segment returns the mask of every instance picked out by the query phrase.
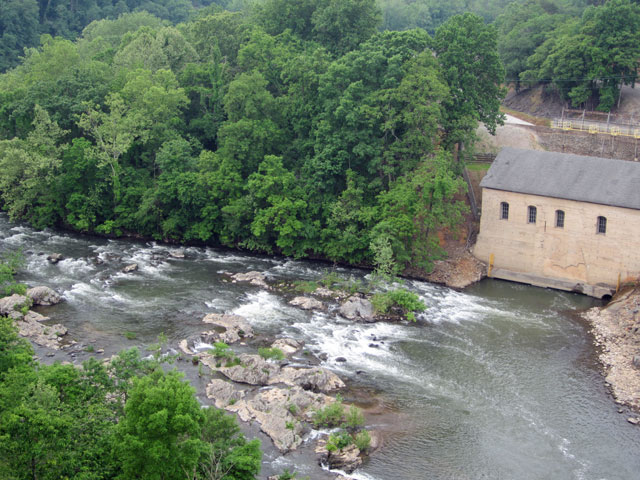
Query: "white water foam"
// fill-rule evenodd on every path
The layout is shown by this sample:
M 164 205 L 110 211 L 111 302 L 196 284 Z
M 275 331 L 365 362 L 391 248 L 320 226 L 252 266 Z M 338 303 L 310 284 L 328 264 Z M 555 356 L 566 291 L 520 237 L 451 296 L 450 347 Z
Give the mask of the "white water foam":
M 289 306 L 282 302 L 280 298 L 266 291 L 260 291 L 255 293 L 250 293 L 246 295 L 248 302 L 234 309 L 233 313 L 241 316 L 249 320 L 253 325 L 260 324 L 266 326 L 283 325 L 287 325 L 290 319 L 295 318 L 301 315 L 299 309 Z

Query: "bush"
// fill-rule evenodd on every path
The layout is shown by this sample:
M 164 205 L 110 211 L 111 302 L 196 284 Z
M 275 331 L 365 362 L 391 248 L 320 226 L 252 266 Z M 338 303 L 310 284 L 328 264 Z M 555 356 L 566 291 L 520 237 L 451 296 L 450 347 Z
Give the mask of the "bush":
M 329 452 L 337 451 L 350 445 L 353 443 L 353 439 L 349 433 L 343 430 L 337 433 L 332 433 L 327 441 L 326 447 Z
M 356 434 L 354 438 L 354 442 L 357 447 L 360 451 L 366 451 L 370 447 L 371 439 L 369 432 L 366 430 L 362 430 Z
M 275 348 L 258 348 L 258 352 L 261 357 L 266 360 L 272 359 L 275 360 L 284 360 L 285 356 L 281 349 Z
M 225 366 L 229 367 L 237 365 L 241 363 L 239 358 L 235 354 L 232 350 L 231 352 L 229 345 L 223 342 L 214 342 L 214 348 L 209 350 L 209 352 L 212 356 L 220 361 L 216 363 L 217 368 L 218 367 L 222 366 L 223 359 Z
M 405 318 L 412 321 L 416 321 L 415 312 L 423 312 L 426 308 L 425 304 L 419 299 L 418 295 L 403 288 L 399 288 L 388 292 L 374 294 L 371 301 L 377 313 L 386 314 L 395 310 L 399 311 Z
M 312 420 L 313 423 L 316 428 L 321 427 L 336 427 L 341 425 L 344 414 L 344 406 L 342 403 L 342 397 L 337 394 L 335 402 L 314 412 Z
M 353 405 L 352 404 L 346 414 L 345 423 L 347 428 L 352 430 L 356 430 L 363 425 L 365 421 L 364 416 L 361 409 Z
M 18 269 L 24 265 L 24 259 L 20 251 L 16 252 L 6 253 L 0 256 L 0 297 L 16 294 L 24 295 L 27 289 L 26 285 L 14 282 L 14 277 Z

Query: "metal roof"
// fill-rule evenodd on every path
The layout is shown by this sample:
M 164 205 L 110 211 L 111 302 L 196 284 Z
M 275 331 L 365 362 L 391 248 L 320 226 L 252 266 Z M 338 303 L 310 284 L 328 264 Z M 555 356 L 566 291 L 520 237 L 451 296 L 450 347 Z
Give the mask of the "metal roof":
M 640 209 L 640 163 L 636 162 L 552 152 L 529 150 L 505 147 L 497 156 L 480 185 L 481 187 L 535 195 L 559 198 L 634 209 Z

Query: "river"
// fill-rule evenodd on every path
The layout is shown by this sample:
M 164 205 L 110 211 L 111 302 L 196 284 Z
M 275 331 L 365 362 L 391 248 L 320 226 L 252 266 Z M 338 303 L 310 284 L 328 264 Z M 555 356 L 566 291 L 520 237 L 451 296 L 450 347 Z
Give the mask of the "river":
M 264 271 L 271 279 L 319 279 L 329 267 L 325 264 L 196 247 L 185 248 L 185 259 L 170 258 L 168 245 L 100 238 L 39 230 L 11 223 L 0 214 L 0 251 L 22 249 L 27 263 L 19 279 L 31 285 L 47 285 L 63 293 L 66 302 L 43 311 L 69 328 L 70 335 L 80 342 L 93 342 L 109 355 L 129 346 L 151 344 L 162 331 L 174 347 L 180 339 L 203 330 L 200 320 L 206 312 L 232 312 L 246 317 L 257 332 L 272 335 L 286 335 L 305 341 L 308 349 L 329 355 L 323 365 L 347 379 L 353 390 L 375 393 L 377 408 L 368 418 L 368 423 L 385 432 L 384 445 L 353 476 L 366 480 L 463 479 L 640 479 L 640 428 L 630 426 L 606 392 L 585 322 L 570 313 L 594 305 L 588 297 L 486 279 L 462 293 L 420 281 L 407 281 L 407 286 L 419 294 L 429 307 L 415 324 L 355 324 L 340 318 L 335 312 L 313 313 L 291 307 L 279 294 L 248 285 L 225 282 L 223 272 Z M 267 448 L 263 477 L 287 465 L 312 478 L 320 478 L 311 457 L 291 455 L 283 458 Z M 354 269 L 339 268 L 334 271 L 345 277 L 363 278 L 367 272 Z M 54 266 L 46 261 L 46 254 L 58 252 L 66 258 Z M 140 269 L 132 274 L 120 273 L 123 266 L 136 262 Z M 60 351 L 53 359 L 68 360 L 68 354 Z M 84 359 L 88 354 L 78 354 L 76 361 Z

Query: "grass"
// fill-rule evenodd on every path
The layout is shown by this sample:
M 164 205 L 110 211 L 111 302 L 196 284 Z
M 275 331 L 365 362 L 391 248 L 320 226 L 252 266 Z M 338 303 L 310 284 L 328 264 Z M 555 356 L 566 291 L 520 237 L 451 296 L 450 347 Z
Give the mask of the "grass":
M 490 163 L 471 162 L 466 165 L 467 170 L 472 171 L 485 171 L 489 169 L 491 165 L 491 163 Z
M 124 337 L 129 340 L 132 340 L 136 338 L 136 333 L 130 331 L 126 331 L 125 333 L 124 331 Z

